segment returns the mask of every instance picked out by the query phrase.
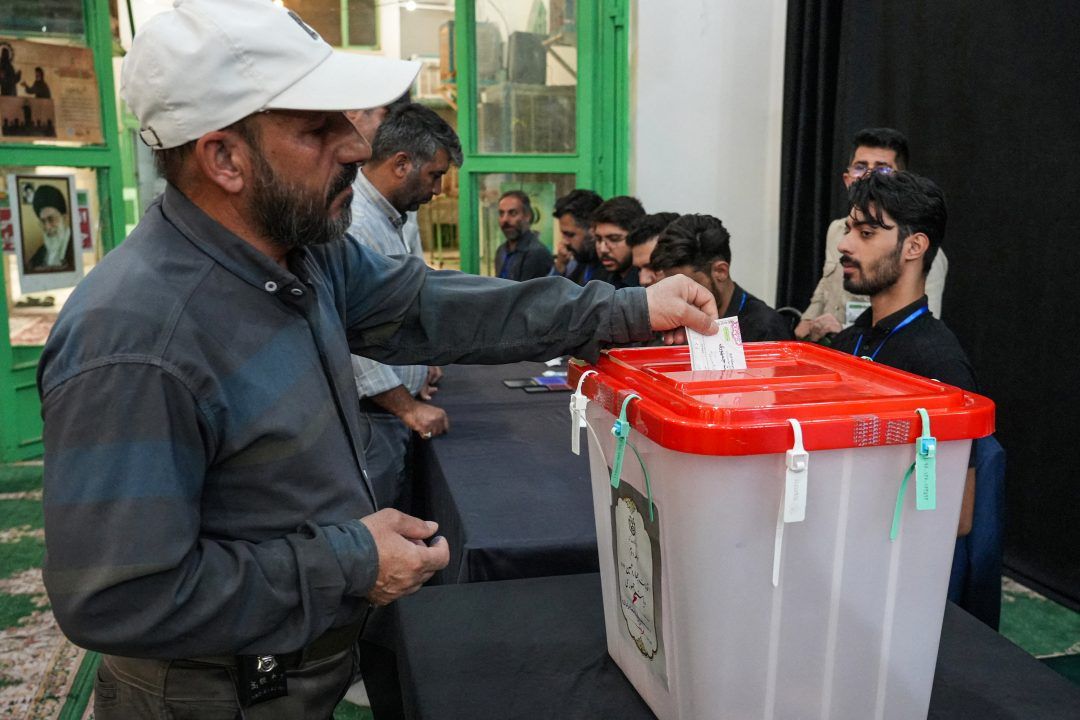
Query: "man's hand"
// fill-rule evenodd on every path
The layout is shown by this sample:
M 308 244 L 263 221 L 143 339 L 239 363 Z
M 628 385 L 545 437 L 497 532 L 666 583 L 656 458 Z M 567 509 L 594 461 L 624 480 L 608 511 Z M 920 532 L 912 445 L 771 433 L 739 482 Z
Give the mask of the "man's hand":
M 441 368 L 436 366 L 428 366 L 427 375 L 423 386 L 418 393 L 418 397 L 424 401 L 432 401 L 434 394 L 438 392 L 438 384 L 443 376 L 443 372 Z
M 447 414 L 442 408 L 422 402 L 415 401 L 400 417 L 407 426 L 418 433 L 422 438 L 426 439 L 449 432 L 449 422 Z
M 716 323 L 718 312 L 714 297 L 708 290 L 688 277 L 681 275 L 674 275 L 649 286 L 646 290 L 651 326 L 654 331 L 662 331 L 665 344 L 682 344 L 686 342 L 684 326 L 707 335 L 715 334 L 718 330 Z
M 417 432 L 425 439 L 446 433 L 449 429 L 449 423 L 447 415 L 444 410 L 413 398 L 403 386 L 398 386 L 392 389 L 370 397 L 374 402 L 399 418 L 411 429 Z
M 831 314 L 824 314 L 812 320 L 810 326 L 809 335 L 809 339 L 814 342 L 818 342 L 830 333 L 839 333 L 843 328 L 837 319 Z
M 810 319 L 803 319 L 795 326 L 794 333 L 795 337 L 800 340 L 807 339 L 811 330 L 813 321 Z
M 360 519 L 373 536 L 378 556 L 378 573 L 375 585 L 366 597 L 375 605 L 384 605 L 416 591 L 437 571 L 447 566 L 449 559 L 449 545 L 444 537 L 436 537 L 429 547 L 423 541 L 433 535 L 438 527 L 437 523 L 406 515 L 394 509 L 385 509 Z

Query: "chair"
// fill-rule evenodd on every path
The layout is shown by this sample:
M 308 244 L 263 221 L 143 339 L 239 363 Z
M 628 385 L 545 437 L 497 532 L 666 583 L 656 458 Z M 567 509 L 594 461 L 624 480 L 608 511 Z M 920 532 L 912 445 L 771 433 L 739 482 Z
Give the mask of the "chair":
M 789 321 L 792 331 L 800 321 L 803 313 L 795 307 L 787 306 L 776 308 L 776 312 Z
M 1003 550 L 1004 514 L 1005 451 L 993 435 L 975 440 L 976 488 L 972 529 L 968 535 L 956 541 L 948 594 L 949 599 L 995 630 L 999 629 L 1001 602 L 1001 581 Z

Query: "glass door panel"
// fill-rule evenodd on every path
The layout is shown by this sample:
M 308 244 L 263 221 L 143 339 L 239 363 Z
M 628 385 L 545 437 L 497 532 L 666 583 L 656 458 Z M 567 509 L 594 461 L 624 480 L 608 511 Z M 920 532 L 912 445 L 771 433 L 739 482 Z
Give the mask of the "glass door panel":
M 481 153 L 505 154 L 574 153 L 577 149 L 577 97 L 578 53 L 574 0 L 483 0 L 476 5 L 474 69 L 476 86 L 477 149 Z

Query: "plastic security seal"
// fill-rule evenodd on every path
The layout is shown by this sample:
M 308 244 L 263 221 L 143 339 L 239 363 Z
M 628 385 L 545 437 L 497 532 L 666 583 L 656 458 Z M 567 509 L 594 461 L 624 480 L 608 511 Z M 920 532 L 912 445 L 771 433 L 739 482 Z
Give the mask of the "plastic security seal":
M 922 435 L 916 439 L 916 458 L 905 474 L 898 492 L 890 534 L 890 540 L 894 541 L 899 533 L 903 509 L 903 500 L 910 478 L 914 474 L 916 478 L 916 510 L 936 510 L 936 438 L 931 435 L 930 420 L 927 411 L 918 407 L 917 412 L 922 420 Z
M 805 519 L 806 505 L 806 496 L 809 455 L 803 447 L 803 437 L 800 423 L 794 419 L 788 419 L 788 423 L 792 426 L 794 437 L 793 447 L 786 452 L 785 462 L 786 466 L 784 500 L 784 522 L 800 522 Z
M 597 374 L 597 370 L 589 369 L 582 373 L 575 392 L 571 395 L 569 406 L 571 417 L 571 450 L 576 455 L 580 455 L 580 430 L 586 427 L 585 413 L 589 400 L 583 393 L 583 386 L 586 377 L 591 374 Z
M 796 419 L 788 419 L 794 434 L 793 446 L 785 453 L 785 483 L 778 513 L 774 544 L 772 583 L 774 587 L 778 587 L 784 528 L 785 524 L 791 522 L 802 522 L 805 518 L 806 506 L 807 481 L 809 462 L 809 453 L 804 449 L 801 425 Z
M 627 395 L 622 404 L 619 416 L 613 424 L 611 432 L 616 439 L 614 454 L 612 463 L 611 484 L 613 488 L 618 488 L 621 480 L 621 474 L 625 451 L 631 428 L 626 413 L 629 403 L 635 399 L 641 399 L 638 395 L 632 393 Z
M 617 489 L 621 483 L 621 475 L 625 449 L 628 444 L 634 453 L 641 468 L 646 488 L 646 493 L 649 506 L 649 519 L 651 523 L 655 518 L 654 504 L 651 489 L 651 482 L 648 470 L 640 453 L 634 444 L 629 442 L 628 438 L 632 429 L 626 415 L 627 407 L 632 400 L 641 400 L 638 395 L 631 393 L 625 398 L 621 407 L 619 416 L 614 423 L 611 432 L 616 439 L 615 452 L 612 464 L 611 484 L 613 488 Z
M 923 434 L 916 440 L 915 474 L 916 482 L 916 510 L 934 510 L 936 506 L 936 438 L 930 434 L 930 421 L 927 411 L 920 407 L 917 411 L 922 419 Z

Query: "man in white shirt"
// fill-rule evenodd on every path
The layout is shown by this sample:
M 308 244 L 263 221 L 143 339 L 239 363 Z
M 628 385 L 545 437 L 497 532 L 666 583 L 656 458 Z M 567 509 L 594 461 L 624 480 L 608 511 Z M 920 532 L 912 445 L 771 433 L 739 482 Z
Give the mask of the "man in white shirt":
M 359 172 L 353 186 L 351 236 L 360 243 L 387 256 L 411 254 L 423 258 L 423 253 L 415 211 L 441 192 L 442 179 L 451 164 L 460 165 L 462 158 L 460 143 L 455 131 L 431 109 L 412 103 L 391 105 L 372 139 L 372 155 Z M 428 402 L 441 375 L 440 368 L 416 365 L 391 366 L 353 355 L 353 367 L 363 415 L 371 436 L 365 452 L 379 507 L 394 507 L 407 512 L 410 499 L 406 458 L 412 430 L 427 440 L 450 429 L 446 412 Z M 363 136 L 378 120 L 379 110 L 349 117 Z

